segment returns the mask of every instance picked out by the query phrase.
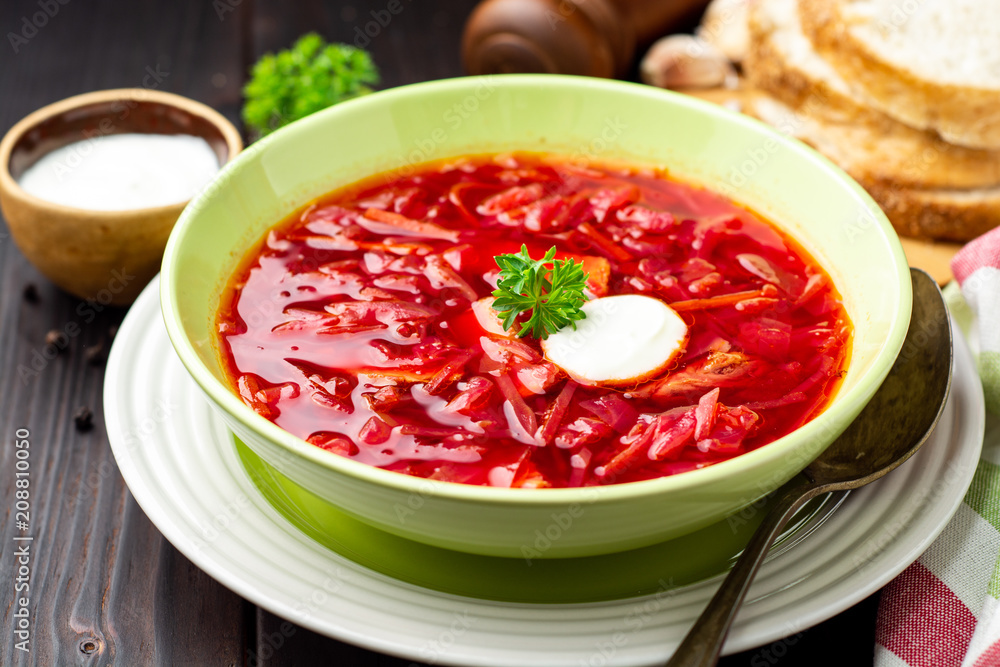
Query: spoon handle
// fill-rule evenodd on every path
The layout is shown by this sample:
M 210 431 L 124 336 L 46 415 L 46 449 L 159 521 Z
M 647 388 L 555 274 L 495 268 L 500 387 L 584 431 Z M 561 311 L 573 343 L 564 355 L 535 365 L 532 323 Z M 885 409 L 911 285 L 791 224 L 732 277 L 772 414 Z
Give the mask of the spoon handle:
M 749 586 L 772 544 L 789 520 L 805 502 L 818 495 L 819 491 L 814 483 L 804 477 L 799 477 L 781 488 L 773 505 L 716 593 L 668 662 L 665 667 L 712 667 L 716 664 L 733 619 L 744 598 Z

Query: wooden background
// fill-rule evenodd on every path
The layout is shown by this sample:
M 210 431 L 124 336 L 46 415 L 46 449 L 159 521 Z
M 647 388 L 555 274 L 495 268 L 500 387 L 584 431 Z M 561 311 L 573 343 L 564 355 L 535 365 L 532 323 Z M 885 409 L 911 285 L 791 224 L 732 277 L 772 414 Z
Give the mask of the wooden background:
M 91 320 L 79 301 L 48 284 L 20 254 L 3 224 L 0 228 L 0 611 L 0 665 L 332 665 L 401 667 L 412 664 L 331 640 L 295 627 L 276 649 L 270 640 L 285 622 L 237 596 L 197 569 L 163 538 L 134 502 L 115 467 L 104 427 L 101 401 L 105 357 L 123 310 L 106 309 Z M 99 89 L 140 86 L 150 70 L 160 73 L 159 87 L 209 104 L 237 123 L 245 71 L 261 54 L 288 46 L 298 35 L 314 29 L 332 40 L 352 42 L 356 31 L 385 0 L 361 0 L 350 3 L 262 0 L 169 1 L 2 0 L 0 10 L 0 133 L 31 111 L 67 96 Z M 463 24 L 475 0 L 403 0 L 404 9 L 368 46 L 382 73 L 382 88 L 462 74 L 458 47 Z M 859 666 L 872 663 L 877 595 L 802 635 L 722 660 L 723 666 L 818 665 L 835 655 L 837 664 Z M 17 526 L 14 515 L 14 437 L 20 427 L 30 430 L 32 570 L 30 575 L 31 653 L 15 650 L 13 609 Z M 78 431 L 73 416 L 80 408 L 93 411 L 93 429 Z M 44 6 L 58 10 L 34 31 L 25 27 Z M 46 344 L 48 331 L 75 331 L 80 334 Z M 13 45 L 10 32 L 27 38 Z

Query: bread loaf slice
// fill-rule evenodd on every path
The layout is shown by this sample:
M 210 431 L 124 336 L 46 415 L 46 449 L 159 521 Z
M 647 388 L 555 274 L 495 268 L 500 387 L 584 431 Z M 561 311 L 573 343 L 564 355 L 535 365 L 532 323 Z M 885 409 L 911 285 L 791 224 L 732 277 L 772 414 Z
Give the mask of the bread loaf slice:
M 823 98 L 824 92 L 811 92 L 800 106 L 792 108 L 765 96 L 758 100 L 759 108 L 752 114 L 767 116 L 764 121 L 776 126 L 780 123 L 788 128 L 789 133 L 813 145 L 847 171 L 862 179 L 895 183 L 901 187 L 967 189 L 1000 186 L 1000 151 L 977 150 L 950 144 L 931 132 L 915 130 L 876 112 L 849 114 L 841 104 L 833 113 L 815 101 Z M 762 88 L 775 97 L 782 98 L 787 79 L 755 77 L 761 80 Z M 820 80 L 811 90 L 822 91 L 827 84 Z
M 748 12 L 749 47 L 744 62 L 744 74 L 753 86 L 766 91 L 778 99 L 796 109 L 807 109 L 810 113 L 838 119 L 861 119 L 882 115 L 865 106 L 832 66 L 817 53 L 808 37 L 803 33 L 799 15 L 798 0 L 768 0 L 753 3 Z
M 834 123 L 800 114 L 765 94 L 746 91 L 741 93 L 740 106 L 742 111 L 808 144 L 837 164 L 856 180 L 879 204 L 899 233 L 909 237 L 967 242 L 1000 224 L 1000 185 L 973 188 L 923 187 L 903 184 L 899 179 L 884 179 L 869 157 L 858 160 L 859 146 L 880 142 L 879 134 L 864 136 L 865 129 L 861 126 Z M 861 133 L 863 138 L 852 137 Z
M 711 0 L 706 8 L 695 34 L 700 38 L 715 47 L 734 63 L 742 62 L 749 47 L 750 39 L 747 28 L 747 14 L 751 0 Z
M 863 102 L 904 123 L 918 129 L 935 131 L 950 143 L 982 149 L 1000 149 L 1000 4 L 991 0 L 799 0 L 802 28 L 818 51 L 851 86 L 864 94 Z
M 900 235 L 916 238 L 963 242 L 969 241 L 1000 225 L 1000 187 L 964 190 L 902 188 L 890 183 L 867 182 L 858 178 L 860 184 L 866 189 L 885 212 Z

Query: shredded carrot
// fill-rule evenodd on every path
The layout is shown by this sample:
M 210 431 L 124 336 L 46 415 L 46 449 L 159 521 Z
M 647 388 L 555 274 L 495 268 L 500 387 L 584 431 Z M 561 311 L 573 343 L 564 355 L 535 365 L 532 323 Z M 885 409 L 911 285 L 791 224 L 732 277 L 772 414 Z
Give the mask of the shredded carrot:
M 584 222 L 578 225 L 577 230 L 589 239 L 593 246 L 600 251 L 613 259 L 620 261 L 629 261 L 634 258 L 626 249 L 614 243 L 599 232 L 588 222 Z
M 732 305 L 745 300 L 755 298 L 759 298 L 765 295 L 765 290 L 749 290 L 700 299 L 693 299 L 674 302 L 669 305 L 673 310 L 679 312 L 710 309 Z

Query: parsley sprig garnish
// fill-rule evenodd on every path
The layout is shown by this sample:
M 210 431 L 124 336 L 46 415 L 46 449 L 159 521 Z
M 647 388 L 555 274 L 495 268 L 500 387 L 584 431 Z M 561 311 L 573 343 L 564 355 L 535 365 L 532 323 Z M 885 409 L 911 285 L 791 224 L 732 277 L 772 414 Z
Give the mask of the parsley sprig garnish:
M 530 333 L 535 339 L 542 339 L 568 325 L 575 327 L 575 321 L 586 318 L 580 307 L 586 300 L 584 292 L 588 275 L 583 272 L 582 265 L 572 260 L 554 260 L 556 246 L 551 247 L 540 261 L 530 258 L 526 245 L 522 245 L 520 253 L 498 255 L 494 259 L 501 270 L 492 308 L 503 315 L 502 324 L 505 330 L 511 330 L 520 314 L 530 310 L 530 318 L 522 324 L 517 336 L 522 337 Z
M 372 92 L 370 85 L 378 82 L 379 74 L 369 54 L 364 50 L 343 44 L 327 44 L 317 33 L 310 33 L 300 38 L 291 48 L 275 54 L 266 54 L 253 66 L 251 78 L 243 90 L 246 99 L 243 114 L 244 123 L 262 137 L 280 127 L 331 105 Z

